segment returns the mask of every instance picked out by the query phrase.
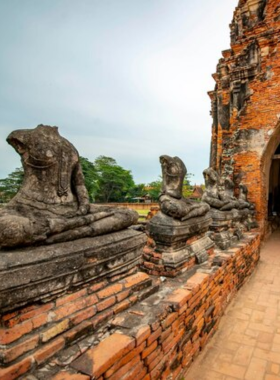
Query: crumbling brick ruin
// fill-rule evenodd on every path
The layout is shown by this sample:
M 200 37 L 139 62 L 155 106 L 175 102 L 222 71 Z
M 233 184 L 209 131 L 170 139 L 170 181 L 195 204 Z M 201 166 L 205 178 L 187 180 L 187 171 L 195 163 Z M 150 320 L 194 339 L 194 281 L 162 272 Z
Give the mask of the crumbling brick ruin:
M 233 20 L 230 26 L 231 34 L 231 48 L 222 52 L 223 56 L 219 61 L 216 72 L 213 76 L 216 82 L 214 91 L 209 92 L 212 103 L 212 114 L 213 120 L 211 150 L 211 166 L 218 171 L 230 175 L 233 181 L 242 180 L 247 186 L 249 190 L 249 200 L 256 204 L 257 218 L 263 233 L 267 226 L 268 213 L 277 212 L 278 207 L 279 181 L 279 161 L 274 157 L 280 142 L 280 104 L 279 100 L 280 78 L 280 53 L 279 49 L 280 27 L 280 6 L 278 0 L 240 0 L 234 13 Z

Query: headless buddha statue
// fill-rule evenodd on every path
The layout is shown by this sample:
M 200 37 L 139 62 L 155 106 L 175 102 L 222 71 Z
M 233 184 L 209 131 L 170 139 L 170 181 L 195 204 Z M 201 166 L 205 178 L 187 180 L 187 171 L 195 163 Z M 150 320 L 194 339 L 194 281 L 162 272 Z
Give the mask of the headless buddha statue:
M 162 187 L 162 192 L 159 198 L 160 208 L 163 213 L 176 219 L 183 221 L 188 219 L 205 215 L 209 211 L 210 207 L 205 203 L 192 201 L 184 198 L 182 194 L 183 188 L 183 182 L 187 172 L 187 170 L 181 158 L 164 155 L 160 157 L 160 161 L 162 169 L 162 176 L 163 180 Z
M 24 178 L 22 186 L 14 198 L 0 212 L 0 247 L 13 247 L 36 244 L 47 244 L 72 240 L 84 237 L 96 236 L 123 229 L 135 223 L 138 217 L 137 213 L 129 209 L 113 208 L 104 206 L 90 205 L 82 171 L 79 161 L 79 154 L 72 144 L 60 135 L 57 127 L 39 125 L 36 129 L 18 130 L 13 132 L 8 136 L 7 141 L 20 154 L 24 171 Z

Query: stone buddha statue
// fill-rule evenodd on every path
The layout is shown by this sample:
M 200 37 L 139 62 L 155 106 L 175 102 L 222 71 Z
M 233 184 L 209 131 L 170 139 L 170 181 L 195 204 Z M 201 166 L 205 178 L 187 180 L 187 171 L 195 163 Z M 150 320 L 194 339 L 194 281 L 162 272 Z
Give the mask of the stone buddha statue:
M 162 192 L 159 198 L 160 208 L 163 213 L 176 219 L 180 219 L 182 221 L 192 218 L 205 215 L 209 211 L 210 207 L 204 202 L 197 202 L 184 198 L 182 194 L 183 188 L 183 182 L 187 172 L 187 170 L 182 160 L 178 157 L 171 157 L 167 155 L 160 156 L 160 160 L 162 171 L 162 176 L 163 180 L 162 187 Z
M 72 240 L 84 237 L 96 236 L 123 229 L 135 223 L 138 217 L 137 213 L 132 210 L 121 208 L 113 208 L 104 206 L 90 205 L 82 171 L 79 161 L 79 155 L 73 145 L 59 134 L 58 128 L 44 125 L 40 125 L 33 129 L 17 130 L 8 135 L 7 141 L 20 154 L 24 172 L 24 178 L 22 186 L 14 198 L 9 202 L 7 206 L 0 210 L 0 247 L 13 247 L 37 244 L 47 244 Z

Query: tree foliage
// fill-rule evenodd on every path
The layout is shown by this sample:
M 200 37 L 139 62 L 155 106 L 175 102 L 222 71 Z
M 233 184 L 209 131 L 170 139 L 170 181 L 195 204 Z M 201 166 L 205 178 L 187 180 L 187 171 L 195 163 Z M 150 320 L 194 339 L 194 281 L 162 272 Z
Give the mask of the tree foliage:
M 147 185 L 143 184 L 135 184 L 130 170 L 126 170 L 118 164 L 114 158 L 103 156 L 98 156 L 93 163 L 86 158 L 80 156 L 80 161 L 85 181 L 85 185 L 88 191 L 90 202 L 116 202 L 133 201 L 134 198 L 142 197 L 149 195 L 152 201 L 157 202 L 161 191 L 162 183 L 161 177 Z M 17 168 L 5 179 L 0 179 L 0 203 L 4 203 L 9 202 L 19 189 L 23 181 L 23 177 L 24 173 L 22 168 Z M 188 197 L 194 188 L 190 185 L 190 177 L 193 175 L 188 173 L 184 181 L 183 192 L 183 196 Z
M 116 160 L 110 157 L 103 156 L 99 156 L 94 162 L 94 164 L 98 174 L 98 180 L 99 190 L 96 196 L 96 201 L 101 202 L 118 202 L 125 201 L 130 189 L 134 188 L 135 184 L 131 172 L 128 170 L 126 170 L 117 164 Z
M 191 174 L 193 173 L 187 173 L 187 174 L 184 179 L 183 186 L 183 195 L 186 199 L 187 198 L 191 195 L 193 191 L 193 187 L 190 183 L 190 178 L 195 175 Z
M 0 179 L 0 203 L 6 203 L 8 202 L 15 196 L 19 189 L 23 181 L 24 172 L 22 166 L 21 168 L 17 168 L 4 179 Z
M 99 190 L 99 182 L 98 184 L 99 177 L 98 173 L 94 164 L 90 162 L 87 158 L 80 156 L 80 162 L 84 176 L 85 181 L 85 185 L 87 189 L 89 196 L 89 198 L 90 202 L 94 202 Z
M 146 193 L 150 196 L 152 201 L 157 202 L 158 202 L 158 199 L 161 192 L 162 184 L 162 179 L 158 179 L 150 183 L 146 186 Z

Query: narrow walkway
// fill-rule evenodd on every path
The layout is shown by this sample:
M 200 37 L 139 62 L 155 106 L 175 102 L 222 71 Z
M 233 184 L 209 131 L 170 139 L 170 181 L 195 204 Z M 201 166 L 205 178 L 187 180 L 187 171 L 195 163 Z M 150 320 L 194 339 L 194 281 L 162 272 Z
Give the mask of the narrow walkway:
M 225 314 L 214 337 L 210 340 L 203 353 L 198 357 L 188 373 L 184 376 L 184 380 L 234 380 L 238 379 L 251 380 L 280 380 L 280 231 L 276 231 L 262 247 L 260 261 L 254 273 L 232 301 Z

